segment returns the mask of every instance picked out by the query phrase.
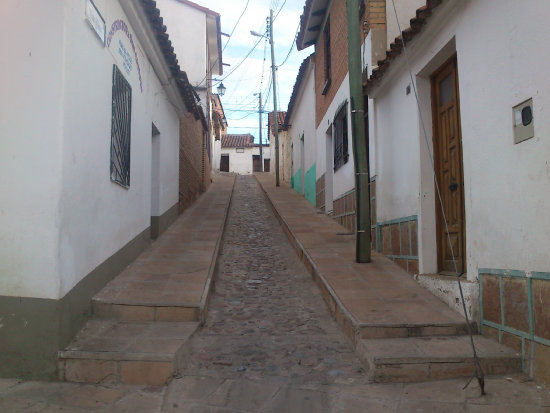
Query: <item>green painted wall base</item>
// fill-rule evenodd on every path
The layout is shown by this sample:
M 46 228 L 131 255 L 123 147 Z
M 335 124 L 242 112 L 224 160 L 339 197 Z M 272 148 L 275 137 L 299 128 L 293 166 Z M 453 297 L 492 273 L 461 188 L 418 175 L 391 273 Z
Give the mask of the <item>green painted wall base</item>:
M 305 173 L 304 178 L 304 194 L 306 199 L 314 205 L 316 205 L 316 164 L 312 164 L 314 165 Z

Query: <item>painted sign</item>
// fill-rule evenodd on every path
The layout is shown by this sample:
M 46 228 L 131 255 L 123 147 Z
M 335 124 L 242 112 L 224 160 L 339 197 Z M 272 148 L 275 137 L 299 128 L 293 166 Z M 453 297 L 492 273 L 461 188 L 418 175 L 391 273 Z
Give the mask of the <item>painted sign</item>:
M 106 25 L 103 18 L 96 7 L 92 0 L 86 0 L 85 15 L 88 23 L 98 36 L 101 41 L 104 46 L 105 44 Z
M 120 31 L 126 36 L 132 49 L 130 53 L 121 40 L 118 41 L 117 53 L 122 58 L 122 65 L 124 70 L 128 75 L 132 72 L 134 63 L 137 69 L 141 92 L 143 92 L 143 88 L 141 72 L 138 57 L 132 35 L 129 30 L 128 26 L 122 19 L 117 19 L 112 23 L 111 28 L 107 37 L 106 42 L 107 47 L 110 48 L 114 35 Z

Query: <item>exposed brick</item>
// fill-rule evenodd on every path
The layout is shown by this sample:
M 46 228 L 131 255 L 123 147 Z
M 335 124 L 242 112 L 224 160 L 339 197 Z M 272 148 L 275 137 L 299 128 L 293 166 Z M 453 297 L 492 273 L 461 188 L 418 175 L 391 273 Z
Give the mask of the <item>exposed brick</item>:
M 534 325 L 535 335 L 550 340 L 550 281 L 544 280 L 535 280 L 532 281 L 533 300 L 534 304 L 533 308 L 534 312 Z
M 499 283 L 498 277 L 490 275 L 482 275 L 482 297 L 483 315 L 484 319 L 500 324 L 501 322 L 500 298 Z
M 395 224 L 391 225 L 391 253 L 394 255 L 399 255 L 401 254 L 400 249 L 400 239 L 399 226 L 398 224 Z
M 418 260 L 413 260 L 409 259 L 408 262 L 408 271 L 409 273 L 414 275 L 419 273 L 419 264 Z
M 550 347 L 544 345 L 536 342 L 535 357 L 535 378 L 537 382 L 546 385 L 550 385 Z
M 503 344 L 515 350 L 516 352 L 521 353 L 522 349 L 521 338 L 518 336 L 510 333 L 504 332 L 502 334 L 502 344 Z
M 503 298 L 504 324 L 509 327 L 528 333 L 529 331 L 529 314 L 527 298 L 526 279 L 518 279 L 506 277 L 503 277 Z

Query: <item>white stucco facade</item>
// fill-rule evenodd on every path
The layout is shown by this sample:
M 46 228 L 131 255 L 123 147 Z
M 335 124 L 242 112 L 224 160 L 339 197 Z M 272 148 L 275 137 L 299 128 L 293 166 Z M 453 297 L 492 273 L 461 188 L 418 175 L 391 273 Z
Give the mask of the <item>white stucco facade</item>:
M 308 58 L 309 61 L 302 77 L 299 90 L 295 97 L 294 108 L 289 119 L 288 114 L 286 121 L 290 124 L 288 132 L 290 136 L 292 145 L 291 163 L 292 168 L 291 173 L 293 186 L 295 190 L 304 195 L 311 202 L 315 205 L 315 184 L 317 177 L 318 160 L 317 157 L 317 147 L 318 143 L 316 134 L 315 119 L 311 114 L 311 109 L 315 107 L 315 91 L 314 66 L 313 59 Z
M 229 172 L 231 172 L 243 175 L 248 175 L 253 173 L 253 156 L 260 156 L 260 150 L 259 146 L 247 147 L 242 148 L 228 147 L 221 148 L 220 141 L 216 141 L 216 145 L 214 153 L 214 159 L 216 170 L 219 170 L 221 156 L 229 156 Z M 269 146 L 262 146 L 262 160 L 271 159 Z M 275 164 L 270 164 L 271 168 L 273 168 Z
M 354 164 L 352 140 L 352 129 L 349 102 L 349 74 L 346 75 L 325 114 L 319 123 L 316 131 L 317 141 L 317 153 L 318 165 L 317 178 L 325 172 L 325 203 L 327 212 L 332 211 L 332 201 L 340 197 L 347 192 L 353 189 L 355 184 L 354 177 Z M 348 161 L 334 172 L 334 158 L 333 154 L 334 148 L 334 130 L 333 125 L 334 119 L 339 109 L 344 102 L 347 102 L 346 116 L 348 127 Z
M 106 24 L 106 47 L 85 20 L 85 1 L 54 0 L 43 2 L 7 0 L 0 5 L 0 15 L 10 15 L 0 29 L 0 48 L 3 54 L 0 69 L 0 204 L 0 295 L 59 299 L 100 264 L 149 227 L 151 216 L 161 215 L 178 203 L 178 168 L 179 116 L 185 109 L 176 89 L 171 85 L 167 69 L 162 66 L 162 54 L 139 19 L 139 11 L 133 1 L 94 0 Z M 113 64 L 120 68 L 132 90 L 131 111 L 130 186 L 126 189 L 110 180 L 110 161 Z M 152 123 L 161 133 L 153 139 Z
M 550 247 L 547 229 L 550 225 L 550 216 L 545 210 L 550 203 L 550 115 L 550 79 L 545 68 L 550 64 L 550 56 L 542 51 L 535 39 L 549 38 L 550 30 L 545 22 L 549 10 L 547 2 L 540 0 L 519 6 L 510 0 L 497 3 L 464 1 L 445 2 L 435 10 L 427 26 L 408 46 L 408 55 L 420 102 L 420 113 L 413 93 L 406 95 L 406 88 L 411 82 L 403 54 L 393 61 L 381 82 L 368 93 L 374 100 L 372 139 L 376 140 L 377 208 L 379 222 L 418 214 L 420 273 L 437 273 L 436 220 L 436 200 L 431 163 L 432 151 L 432 117 L 430 75 L 447 60 L 456 54 L 460 105 L 460 121 L 462 137 L 465 202 L 467 280 L 476 282 L 479 268 L 493 268 L 548 272 L 550 267 L 546 252 Z M 533 99 L 535 137 L 514 145 L 512 107 L 530 98 Z M 473 303 L 476 292 L 473 287 L 470 292 Z

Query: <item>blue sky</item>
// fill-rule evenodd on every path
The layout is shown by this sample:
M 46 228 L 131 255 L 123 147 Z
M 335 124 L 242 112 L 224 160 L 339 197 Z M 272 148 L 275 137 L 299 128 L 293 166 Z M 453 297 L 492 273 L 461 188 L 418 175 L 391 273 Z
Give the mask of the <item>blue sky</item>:
M 262 91 L 262 99 L 267 111 L 273 110 L 273 97 L 269 90 L 271 74 L 271 60 L 269 43 L 250 34 L 251 30 L 263 34 L 266 30 L 266 19 L 269 15 L 269 10 L 273 9 L 275 14 L 279 13 L 274 22 L 275 63 L 279 67 L 277 72 L 278 110 L 286 111 L 300 65 L 305 58 L 314 51 L 312 47 L 298 53 L 296 46 L 292 46 L 305 0 L 242 0 L 199 0 L 195 2 L 220 14 L 222 32 L 230 34 L 234 28 L 242 12 L 246 9 L 231 38 L 222 36 L 222 42 L 225 47 L 223 54 L 223 61 L 231 66 L 224 66 L 224 75 L 215 77 L 222 79 L 227 91 L 221 99 L 229 125 L 228 133 L 251 133 L 258 140 L 259 121 L 258 116 L 258 97 L 253 94 Z M 267 117 L 264 113 L 262 120 L 264 143 L 266 134 Z M 244 58 L 258 40 L 259 44 L 246 60 L 242 62 Z M 281 66 L 287 55 L 289 59 Z M 236 67 L 241 62 L 241 66 Z

